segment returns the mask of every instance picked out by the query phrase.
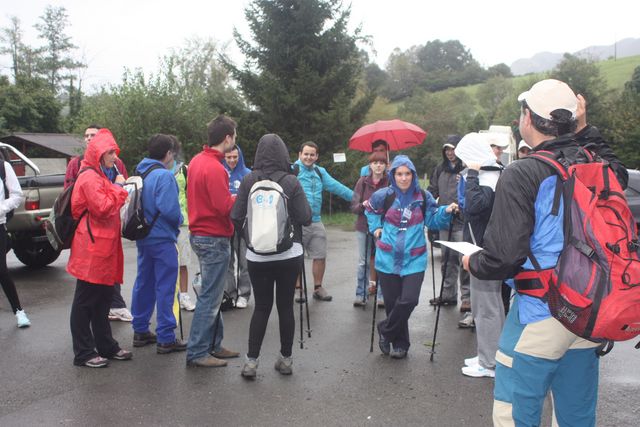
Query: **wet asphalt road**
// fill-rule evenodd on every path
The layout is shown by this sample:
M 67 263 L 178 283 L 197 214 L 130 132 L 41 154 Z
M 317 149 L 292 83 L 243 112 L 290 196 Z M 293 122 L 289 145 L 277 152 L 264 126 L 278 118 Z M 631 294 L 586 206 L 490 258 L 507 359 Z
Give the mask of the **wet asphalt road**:
M 72 366 L 72 352 L 69 328 L 69 309 L 76 281 L 64 271 L 68 254 L 64 253 L 53 265 L 38 271 L 27 270 L 9 253 L 8 258 L 9 269 L 17 284 L 22 302 L 32 321 L 32 328 L 18 330 L 5 298 L 0 299 L 0 375 L 2 387 L 0 402 L 0 426 L 49 425 L 157 425 L 268 426 L 297 425 L 376 426 L 399 425 L 450 426 L 490 426 L 493 380 L 467 378 L 460 374 L 463 359 L 474 355 L 475 337 L 473 331 L 457 329 L 458 311 L 454 308 L 443 308 L 434 363 L 428 360 L 436 312 L 426 303 L 432 296 L 431 271 L 427 272 L 419 304 L 410 321 L 412 344 L 408 359 L 396 361 L 382 356 L 376 346 L 373 353 L 369 352 L 372 308 L 352 308 L 355 282 L 356 244 L 354 233 L 332 228 L 329 232 L 329 254 L 325 284 L 334 297 L 332 303 L 310 301 L 312 337 L 306 338 L 302 351 L 298 342 L 294 347 L 294 375 L 282 376 L 273 369 L 278 349 L 277 312 L 273 310 L 262 350 L 257 380 L 248 382 L 239 375 L 243 359 L 232 359 L 227 368 L 209 369 L 185 368 L 185 353 L 157 355 L 153 346 L 133 349 L 131 324 L 112 322 L 113 334 L 123 347 L 134 351 L 134 360 L 125 362 L 113 361 L 107 369 L 80 368 Z M 633 349 L 633 342 L 617 343 L 613 352 L 602 360 L 598 426 L 638 426 L 640 377 L 639 352 Z M 245 353 L 247 345 L 248 329 L 253 300 L 248 308 L 225 313 L 225 346 Z M 125 242 L 125 300 L 129 303 L 135 275 L 136 249 L 132 242 Z M 186 339 L 192 314 L 183 312 Z M 195 262 L 189 273 L 196 272 Z M 548 412 L 544 421 L 549 426 Z

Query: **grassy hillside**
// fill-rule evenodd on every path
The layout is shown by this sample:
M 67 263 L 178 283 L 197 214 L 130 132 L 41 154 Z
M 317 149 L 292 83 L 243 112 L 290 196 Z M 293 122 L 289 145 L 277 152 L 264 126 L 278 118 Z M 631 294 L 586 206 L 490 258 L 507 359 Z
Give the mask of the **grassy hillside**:
M 611 59 L 597 62 L 602 76 L 605 80 L 609 89 L 622 90 L 626 82 L 629 81 L 635 68 L 640 66 L 640 55 L 615 60 Z M 372 122 L 378 120 L 397 118 L 397 109 L 402 103 L 402 101 L 390 102 L 383 98 L 379 97 L 374 104 L 367 116 L 366 122 Z M 474 100 L 481 83 L 460 88 L 470 95 Z M 513 77 L 514 81 L 526 80 L 532 77 L 531 75 Z M 546 73 L 540 73 L 535 76 L 541 79 L 546 77 Z

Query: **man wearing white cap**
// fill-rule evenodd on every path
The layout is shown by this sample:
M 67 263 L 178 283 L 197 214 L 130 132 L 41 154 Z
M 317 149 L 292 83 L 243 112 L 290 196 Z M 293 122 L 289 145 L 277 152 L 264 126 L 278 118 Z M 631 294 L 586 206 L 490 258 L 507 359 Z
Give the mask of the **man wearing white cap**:
M 522 159 L 528 156 L 529 152 L 531 151 L 531 147 L 523 140 L 521 140 L 518 145 L 518 159 Z
M 544 400 L 548 392 L 552 391 L 555 413 L 559 425 L 594 426 L 598 387 L 598 359 L 594 350 L 597 344 L 574 335 L 551 315 L 546 301 L 517 292 L 503 329 L 496 357 L 493 421 L 496 426 L 539 425 Z M 542 162 L 530 158 L 510 164 L 503 173 L 496 188 L 494 208 L 484 238 L 483 250 L 463 259 L 463 264 L 473 275 L 482 279 L 510 279 L 523 269 L 534 270 L 531 259 L 535 258 L 542 269 L 554 267 L 563 246 L 563 215 L 553 215 L 554 195 L 558 177 L 553 169 Z M 517 98 L 521 104 L 520 131 L 523 138 L 533 151 L 544 150 L 563 154 L 570 160 L 580 148 L 574 133 L 578 124 L 587 125 L 584 116 L 584 100 L 561 81 L 549 79 L 538 82 Z M 616 158 L 610 150 L 606 154 L 612 159 Z

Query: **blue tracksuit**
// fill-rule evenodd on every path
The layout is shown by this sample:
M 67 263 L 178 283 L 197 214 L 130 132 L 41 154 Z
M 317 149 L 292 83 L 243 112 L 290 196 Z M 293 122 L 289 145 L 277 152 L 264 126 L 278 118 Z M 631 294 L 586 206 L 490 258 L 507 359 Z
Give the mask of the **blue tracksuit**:
M 140 333 L 149 332 L 150 319 L 157 304 L 157 326 L 156 330 L 158 343 L 170 343 L 176 341 L 174 330 L 178 324 L 172 310 L 176 296 L 176 286 L 178 271 L 178 261 L 176 243 L 182 218 L 179 202 L 179 189 L 173 173 L 164 167 L 150 172 L 144 180 L 142 194 L 145 216 L 149 222 L 156 218 L 149 234 L 146 238 L 136 241 L 138 250 L 137 265 L 137 275 L 132 294 L 131 310 L 134 318 L 132 323 L 134 332 Z M 143 174 L 152 164 L 162 164 L 157 160 L 144 158 L 137 167 L 138 173 Z

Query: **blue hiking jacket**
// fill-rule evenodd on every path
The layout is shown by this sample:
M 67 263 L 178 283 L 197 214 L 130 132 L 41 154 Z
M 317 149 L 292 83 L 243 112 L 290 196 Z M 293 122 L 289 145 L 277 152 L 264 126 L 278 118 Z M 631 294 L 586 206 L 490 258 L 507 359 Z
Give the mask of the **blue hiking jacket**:
M 223 160 L 223 165 L 229 174 L 229 189 L 231 194 L 236 195 L 241 182 L 244 177 L 252 171 L 246 167 L 242 150 L 237 144 L 236 147 L 238 151 L 238 162 L 235 168 L 232 170 L 227 163 L 226 160 Z
M 141 175 L 153 165 L 160 165 L 161 167 L 150 172 L 143 181 L 142 196 L 145 218 L 150 223 L 159 212 L 157 218 L 149 234 L 146 238 L 136 241 L 137 246 L 151 245 L 156 243 L 169 241 L 176 242 L 179 231 L 179 227 L 183 220 L 179 202 L 179 189 L 173 172 L 165 167 L 159 160 L 145 158 L 136 166 L 137 173 Z
M 322 191 L 325 190 L 338 196 L 349 202 L 350 202 L 353 196 L 353 191 L 335 179 L 324 168 L 314 164 L 311 168 L 306 167 L 299 159 L 295 163 L 300 168 L 297 176 L 303 188 L 312 211 L 312 222 L 321 222 L 322 195 Z
M 376 269 L 384 273 L 405 276 L 425 271 L 427 267 L 427 248 L 424 227 L 431 229 L 447 229 L 453 216 L 446 212 L 446 206 L 437 207 L 437 202 L 430 193 L 426 192 L 427 200 L 423 199 L 414 165 L 406 155 L 399 155 L 393 160 L 389 174 L 390 186 L 376 191 L 369 200 L 369 205 L 365 213 L 367 217 L 369 229 L 372 234 L 377 229 L 382 228 L 382 234 L 380 240 L 376 241 L 377 250 L 375 260 Z M 394 178 L 395 170 L 401 166 L 406 166 L 412 171 L 413 177 L 412 185 L 405 194 L 398 188 Z M 385 214 L 384 209 L 385 198 L 395 192 L 395 199 Z M 422 206 L 426 202 L 426 218 L 422 214 Z

